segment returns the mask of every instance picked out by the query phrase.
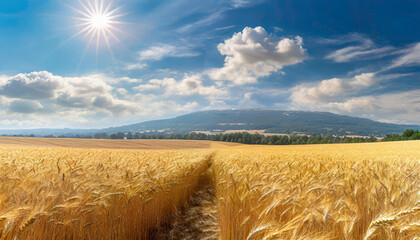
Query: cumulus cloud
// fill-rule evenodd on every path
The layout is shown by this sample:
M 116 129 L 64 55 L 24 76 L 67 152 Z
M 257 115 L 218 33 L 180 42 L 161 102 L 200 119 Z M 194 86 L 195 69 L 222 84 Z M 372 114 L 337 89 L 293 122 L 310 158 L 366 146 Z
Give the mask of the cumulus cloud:
M 38 127 L 46 126 L 42 124 L 48 124 L 51 122 L 43 120 L 41 122 L 39 119 L 35 120 L 19 120 L 15 119 L 9 120 L 11 119 L 4 119 L 6 120 L 1 120 L 0 123 L 1 125 L 10 126 L 16 128 L 16 126 L 40 126 Z
M 219 96 L 228 93 L 224 90 L 219 89 L 214 86 L 203 86 L 203 83 L 201 75 L 198 74 L 194 75 L 186 75 L 181 81 L 177 81 L 173 78 L 165 78 L 161 80 L 157 79 L 152 79 L 146 84 L 140 85 L 132 89 L 139 91 L 144 91 L 162 89 L 164 90 L 166 95 L 191 95 L 195 94 L 209 96 Z
M 172 115 L 177 114 L 176 115 L 184 113 L 188 113 L 192 111 L 196 111 L 200 104 L 195 101 L 191 101 L 184 103 L 180 103 L 173 100 L 166 99 L 162 99 L 160 96 L 152 95 L 136 94 L 133 99 L 138 102 L 142 102 L 146 106 L 143 110 L 139 115 L 147 116 L 152 114 L 152 120 L 159 116 L 165 116 Z
M 397 92 L 350 98 L 342 102 L 332 102 L 322 107 L 324 110 L 328 110 L 334 112 L 352 114 L 371 118 L 382 121 L 388 122 L 412 124 L 416 124 L 420 125 L 420 90 L 416 90 L 401 92 Z
M 195 102 L 189 102 L 184 105 L 178 106 L 179 111 L 184 112 L 190 112 L 194 111 L 198 108 L 199 104 L 198 103 L 194 101 Z
M 121 95 L 127 95 L 128 93 L 127 89 L 123 88 L 119 88 L 115 90 Z
M 356 34 L 351 34 L 335 39 L 324 39 L 322 40 L 324 43 L 335 44 L 339 45 L 349 43 L 357 43 L 354 45 L 348 46 L 334 51 L 325 57 L 328 59 L 330 59 L 336 62 L 348 62 L 356 60 L 361 60 L 379 58 L 389 55 L 394 49 L 394 47 L 387 46 L 378 48 L 371 39 L 365 37 L 359 34 L 355 33 Z
M 327 111 L 339 114 L 344 114 L 373 119 L 379 121 L 403 124 L 415 124 L 420 125 L 420 90 L 412 90 L 414 91 L 389 93 L 374 95 L 370 95 L 359 97 L 350 97 L 346 98 L 341 101 L 323 102 L 300 107 L 300 109 L 306 109 L 322 111 Z
M 140 92 L 147 91 L 156 90 L 161 89 L 161 84 L 160 84 L 161 82 L 157 83 L 155 83 L 151 84 L 151 83 L 139 85 L 133 88 L 133 90 L 140 91 Z
M 2 127 L 24 128 L 49 126 L 54 127 L 104 127 L 121 124 L 121 116 L 130 116 L 134 119 L 126 123 L 139 121 L 150 120 L 156 117 L 189 112 L 193 111 L 199 107 L 199 103 L 192 101 L 184 103 L 179 103 L 169 99 L 162 99 L 162 95 L 149 94 L 145 95 L 137 94 L 133 95 L 124 88 L 113 87 L 111 83 L 120 84 L 120 79 L 114 79 L 100 75 L 95 75 L 80 77 L 67 77 L 59 76 L 46 72 L 35 72 L 26 74 L 19 74 L 15 76 L 0 76 L 2 90 L 0 94 L 0 118 L 3 119 L 0 123 Z M 202 86 L 201 81 L 198 77 L 186 76 L 184 80 L 171 85 L 172 81 L 167 82 L 164 88 L 170 88 L 180 90 L 182 94 L 209 94 L 212 89 Z M 3 90 L 12 88 L 9 86 L 19 86 L 25 92 Z M 52 82 L 54 87 L 39 89 L 46 82 Z M 150 85 L 162 84 L 161 80 L 151 80 Z M 139 116 L 147 116 L 148 114 L 154 117 L 139 118 Z M 130 82 L 129 78 L 124 80 Z
M 404 76 L 407 74 L 396 74 L 380 75 L 377 73 L 363 73 L 350 78 L 336 78 L 324 80 L 314 84 L 301 84 L 291 89 L 292 93 L 290 98 L 294 107 L 299 109 L 306 110 L 327 111 L 342 114 L 365 117 L 381 121 L 412 124 L 420 124 L 420 90 L 415 90 L 403 92 L 391 92 L 379 94 L 365 94 L 385 80 Z
M 40 72 L 35 72 L 7 77 L 2 76 L 0 84 L 0 95 L 4 96 L 8 111 L 14 113 L 28 114 L 43 111 L 47 111 L 45 104 L 50 108 L 55 106 L 60 107 L 58 111 L 63 112 L 78 108 L 91 111 L 95 111 L 99 109 L 115 114 L 119 114 L 126 111 L 134 111 L 136 108 L 134 104 L 123 100 L 117 99 L 112 93 L 113 87 L 99 77 L 100 75 L 84 77 L 67 77 L 57 76 L 45 71 Z M 45 103 L 41 103 L 37 100 L 44 100 Z
M 242 108 L 264 108 L 264 105 L 261 104 L 257 101 L 254 98 L 255 93 L 253 92 L 245 92 L 241 100 L 239 102 L 239 106 Z
M 348 113 L 365 112 L 363 113 L 369 112 L 371 113 L 378 110 L 379 106 L 376 102 L 375 98 L 372 96 L 362 96 L 364 97 L 351 98 L 346 100 L 342 102 L 332 102 L 328 103 L 325 107 L 333 111 L 336 111 Z
M 215 80 L 228 80 L 238 85 L 257 82 L 257 78 L 268 76 L 273 73 L 279 71 L 283 66 L 290 65 L 302 62 L 307 56 L 306 50 L 302 47 L 303 43 L 302 38 L 298 36 L 295 39 L 285 38 L 278 40 L 273 36 L 268 34 L 263 27 L 259 27 L 253 28 L 247 27 L 241 32 L 234 34 L 232 38 L 225 40 L 225 42 L 218 45 L 218 49 L 221 54 L 226 56 L 224 67 L 217 69 L 213 69 L 209 71 L 209 76 Z
M 121 124 L 151 120 L 159 116 L 172 116 L 197 110 L 200 106 L 200 102 L 192 101 L 184 102 L 180 100 L 174 101 L 171 97 L 180 96 L 203 95 L 210 99 L 215 99 L 211 96 L 219 96 L 227 91 L 218 89 L 214 86 L 205 86 L 201 75 L 187 75 L 181 80 L 177 81 L 172 78 L 150 80 L 145 84 L 139 85 L 137 90 L 143 90 L 150 86 L 164 90 L 159 93 L 149 93 L 145 94 L 126 90 L 128 86 L 141 81 L 128 78 L 114 78 L 100 74 L 78 77 L 70 77 L 58 76 L 48 72 L 33 72 L 11 76 L 0 76 L 0 120 L 0 126 L 8 128 L 13 127 L 23 128 L 42 127 L 48 126 L 56 128 L 67 127 L 85 127 L 94 128 L 111 126 Z M 23 91 L 8 91 L 18 87 Z M 200 98 L 201 102 L 207 101 Z M 126 116 L 123 120 L 121 116 Z
M 14 98 L 31 99 L 43 99 L 54 98 L 57 90 L 58 89 L 63 87 L 63 82 L 56 78 L 50 73 L 43 71 L 41 72 L 35 72 L 27 74 L 18 74 L 14 76 L 10 77 L 3 76 L 0 80 L 0 95 Z
M 39 112 L 43 110 L 43 106 L 38 102 L 40 101 L 26 100 L 18 99 L 20 100 L 14 100 L 9 103 L 7 107 L 7 111 L 12 113 L 16 113 L 29 114 Z
M 345 79 L 335 78 L 324 80 L 312 86 L 304 85 L 299 85 L 293 88 L 291 98 L 293 103 L 305 105 L 306 104 L 315 104 L 321 102 L 327 102 L 332 100 L 338 96 L 348 95 L 357 91 L 371 86 L 375 84 L 377 80 L 373 77 L 375 77 L 375 73 L 363 73 L 361 74 L 349 79 Z
M 219 110 L 228 109 L 229 107 L 224 101 L 220 100 L 212 100 L 207 107 L 203 108 L 206 110 Z
M 191 57 L 198 56 L 201 54 L 200 53 L 192 51 L 191 49 L 187 47 L 171 45 L 167 44 L 161 44 L 159 45 L 150 47 L 150 48 L 139 52 L 139 60 L 143 61 L 146 60 L 162 60 L 163 58 L 170 57 Z

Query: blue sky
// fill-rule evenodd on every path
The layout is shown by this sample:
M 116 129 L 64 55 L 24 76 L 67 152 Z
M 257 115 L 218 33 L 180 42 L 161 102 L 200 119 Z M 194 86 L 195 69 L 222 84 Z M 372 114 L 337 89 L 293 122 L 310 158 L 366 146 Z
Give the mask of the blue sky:
M 0 5 L 0 128 L 30 128 L 49 127 L 94 128 L 120 125 L 175 116 L 195 111 L 214 109 L 260 108 L 323 111 L 368 118 L 386 122 L 420 124 L 420 30 L 419 1 L 343 1 L 265 0 L 193 1 L 189 0 L 157 1 L 153 0 L 101 1 L 113 17 L 102 30 L 107 32 L 98 41 L 88 33 L 76 34 L 85 27 L 97 24 L 82 14 L 95 6 L 95 0 L 68 1 L 30 0 L 1 0 Z

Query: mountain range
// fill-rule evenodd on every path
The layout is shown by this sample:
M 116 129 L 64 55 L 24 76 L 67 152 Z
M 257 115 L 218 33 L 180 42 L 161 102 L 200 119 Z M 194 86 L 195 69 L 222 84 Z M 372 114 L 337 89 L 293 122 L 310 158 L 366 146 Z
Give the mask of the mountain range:
M 176 133 L 188 133 L 194 131 L 201 131 L 217 133 L 232 130 L 257 130 L 267 133 L 296 134 L 306 134 L 310 135 L 319 134 L 344 135 L 356 135 L 367 136 L 372 135 L 380 137 L 390 133 L 400 133 L 408 128 L 418 129 L 420 126 L 385 123 L 368 119 L 335 114 L 327 112 L 319 112 L 276 110 L 249 109 L 245 110 L 215 110 L 195 112 L 169 119 L 149 121 L 123 126 L 100 129 L 42 129 L 20 130 L 0 130 L 0 134 L 14 135 L 21 134 L 27 135 L 32 134 L 37 136 L 50 135 L 65 135 L 69 136 L 77 134 L 92 134 L 102 132 L 110 133 L 121 132 Z

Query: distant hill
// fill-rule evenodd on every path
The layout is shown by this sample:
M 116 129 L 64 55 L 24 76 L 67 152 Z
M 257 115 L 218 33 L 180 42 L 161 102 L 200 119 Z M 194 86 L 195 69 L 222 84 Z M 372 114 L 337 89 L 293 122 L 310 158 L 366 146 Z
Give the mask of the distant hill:
M 418 128 L 420 126 L 391 124 L 379 122 L 368 119 L 334 114 L 327 112 L 318 112 L 275 110 L 214 110 L 197 112 L 170 119 L 150 121 L 124 126 L 105 129 L 102 131 L 109 132 L 162 131 L 174 133 L 187 133 L 193 131 L 257 130 L 264 130 L 269 133 L 283 133 L 292 134 L 296 133 L 311 134 L 361 135 L 366 136 L 370 135 L 381 136 L 390 133 L 399 133 L 408 128 Z
M 144 132 L 187 133 L 194 131 L 208 131 L 217 132 L 229 130 L 263 130 L 267 133 L 306 134 L 311 135 L 320 134 L 376 136 L 383 136 L 389 133 L 400 133 L 408 128 L 420 129 L 420 126 L 391 124 L 379 122 L 364 118 L 360 118 L 334 114 L 326 112 L 293 111 L 283 110 L 212 110 L 206 111 L 196 112 L 169 119 L 150 121 L 124 126 L 101 129 L 42 129 L 20 130 L 0 130 L 0 134 L 15 135 L 23 134 L 24 135 L 35 134 L 36 136 L 53 135 L 75 136 L 76 134 L 91 135 L 101 132 L 113 133 L 116 132 L 135 132 L 139 131 Z
M 15 136 L 24 135 L 30 135 L 32 134 L 36 136 L 54 135 L 55 136 L 74 136 L 78 134 L 85 135 L 89 135 L 94 134 L 98 132 L 103 131 L 102 129 L 68 129 L 70 128 L 59 129 L 42 128 L 38 129 L 0 129 L 0 135 L 10 135 L 8 136 L 17 135 Z

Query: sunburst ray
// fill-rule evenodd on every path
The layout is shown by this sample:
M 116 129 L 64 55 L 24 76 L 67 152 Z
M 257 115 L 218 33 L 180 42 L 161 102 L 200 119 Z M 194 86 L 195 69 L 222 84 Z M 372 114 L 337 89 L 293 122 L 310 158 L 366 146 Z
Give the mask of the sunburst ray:
M 125 15 L 120 12 L 120 8 L 113 6 L 112 2 L 105 3 L 105 0 L 79 0 L 80 8 L 70 7 L 78 14 L 72 18 L 78 22 L 75 26 L 79 29 L 70 39 L 80 36 L 88 39 L 87 48 L 91 47 L 95 47 L 97 56 L 98 54 L 100 45 L 104 45 L 109 51 L 113 58 L 113 52 L 111 48 L 111 41 L 120 42 L 115 32 L 121 32 L 121 30 L 118 26 L 124 23 L 118 20 Z

